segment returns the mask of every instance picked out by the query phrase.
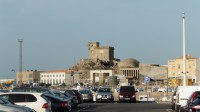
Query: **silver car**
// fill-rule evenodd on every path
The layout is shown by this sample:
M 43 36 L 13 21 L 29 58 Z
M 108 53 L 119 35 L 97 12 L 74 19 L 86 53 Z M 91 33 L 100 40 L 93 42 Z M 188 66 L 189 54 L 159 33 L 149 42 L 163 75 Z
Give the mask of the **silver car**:
M 97 102 L 102 101 L 109 101 L 113 102 L 114 100 L 114 99 L 111 88 L 107 87 L 100 87 L 97 92 L 96 100 Z
M 4 112 L 33 112 L 32 109 L 31 109 L 27 107 L 16 105 L 11 102 L 9 102 L 9 101 L 5 99 L 0 97 L 0 111 L 2 112 L 6 111 Z

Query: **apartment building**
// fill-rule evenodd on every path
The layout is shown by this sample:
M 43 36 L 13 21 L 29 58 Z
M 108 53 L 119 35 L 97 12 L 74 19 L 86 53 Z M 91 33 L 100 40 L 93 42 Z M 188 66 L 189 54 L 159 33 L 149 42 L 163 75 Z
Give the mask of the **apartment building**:
M 56 85 L 64 83 L 67 85 L 72 85 L 78 82 L 79 80 L 79 72 L 74 71 L 70 70 L 51 70 L 47 71 L 40 73 L 40 83 L 42 83 Z
M 183 77 L 183 57 L 178 57 L 178 58 L 171 60 L 168 61 L 168 79 L 169 83 L 171 86 L 175 86 L 182 85 Z M 190 55 L 186 55 L 186 85 L 192 85 L 198 82 L 199 79 L 198 78 L 200 74 L 200 71 L 199 58 L 196 58 Z

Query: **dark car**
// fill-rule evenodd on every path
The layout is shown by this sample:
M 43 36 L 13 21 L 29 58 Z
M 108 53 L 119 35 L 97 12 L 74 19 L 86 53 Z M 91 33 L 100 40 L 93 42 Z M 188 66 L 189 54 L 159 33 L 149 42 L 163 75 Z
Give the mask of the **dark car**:
M 193 92 L 190 96 L 187 101 L 187 105 L 186 106 L 181 108 L 181 111 L 187 112 L 191 111 L 194 112 L 192 111 L 196 112 L 196 110 L 199 110 L 200 112 L 200 100 L 199 102 L 200 96 L 200 91 L 197 91 Z
M 89 101 L 92 102 L 93 100 L 93 94 L 91 90 L 87 89 L 83 89 L 83 90 L 78 91 L 82 94 L 83 98 L 84 103 L 85 101 Z
M 64 99 L 57 96 L 56 96 L 49 94 L 43 94 L 42 96 L 47 98 L 47 99 L 51 101 L 51 108 L 52 112 L 64 112 L 71 111 L 71 106 L 69 101 L 65 100 Z
M 76 96 L 72 95 L 68 94 L 70 93 L 65 92 L 65 93 L 62 91 L 53 91 L 53 92 L 55 95 L 60 97 L 71 101 L 71 106 L 73 107 L 77 107 L 78 105 L 78 101 Z
M 17 87 L 13 88 L 12 92 L 34 92 L 41 93 L 50 94 L 54 95 L 54 94 L 49 88 L 35 87 L 31 88 L 23 87 Z
M 71 95 L 75 95 L 77 97 L 78 101 L 79 104 L 83 103 L 83 97 L 81 93 L 77 90 L 73 90 L 69 89 L 64 91 L 67 92 Z
M 198 97 L 195 97 L 193 101 L 188 105 L 190 106 L 181 107 L 180 112 L 200 112 L 200 96 L 196 96 Z
M 119 97 L 118 95 L 119 102 L 126 101 L 130 101 L 136 103 L 136 93 L 135 95 L 136 92 L 134 86 L 121 86 L 119 92 Z

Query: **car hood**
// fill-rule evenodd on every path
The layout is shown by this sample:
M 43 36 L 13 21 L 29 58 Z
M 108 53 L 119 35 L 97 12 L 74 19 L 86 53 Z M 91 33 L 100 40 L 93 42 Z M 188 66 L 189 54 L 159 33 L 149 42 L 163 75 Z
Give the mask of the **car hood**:
M 97 95 L 111 95 L 113 93 L 107 92 L 98 92 Z

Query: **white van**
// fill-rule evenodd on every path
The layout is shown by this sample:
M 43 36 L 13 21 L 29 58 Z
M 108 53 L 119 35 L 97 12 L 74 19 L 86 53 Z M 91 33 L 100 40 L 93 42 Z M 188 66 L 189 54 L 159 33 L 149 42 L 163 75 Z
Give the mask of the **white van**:
M 197 85 L 193 86 L 178 86 L 176 92 L 176 97 L 175 110 L 179 111 L 180 109 L 180 107 L 186 106 L 187 102 L 188 99 L 191 94 L 195 91 L 196 91 L 200 90 L 200 86 L 195 86 Z

